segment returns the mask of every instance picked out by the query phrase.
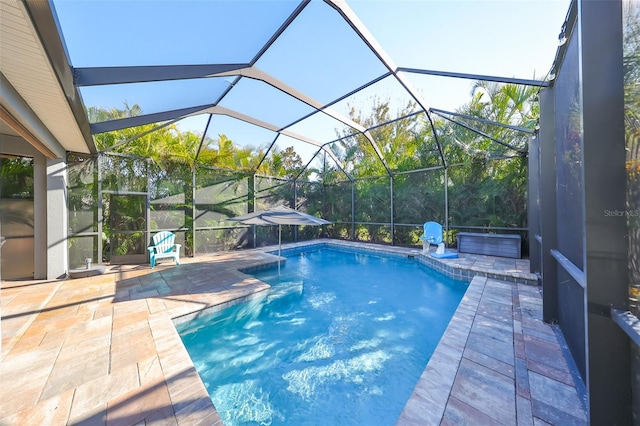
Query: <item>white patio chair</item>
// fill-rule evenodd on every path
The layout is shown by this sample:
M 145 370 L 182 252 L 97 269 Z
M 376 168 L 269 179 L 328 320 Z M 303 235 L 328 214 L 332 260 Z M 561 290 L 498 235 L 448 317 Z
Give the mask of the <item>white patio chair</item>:
M 162 231 L 155 234 L 152 239 L 154 245 L 148 246 L 151 268 L 154 268 L 157 260 L 164 258 L 173 258 L 178 266 L 179 264 L 180 248 L 182 244 L 175 244 L 175 236 L 173 233 L 166 231 Z

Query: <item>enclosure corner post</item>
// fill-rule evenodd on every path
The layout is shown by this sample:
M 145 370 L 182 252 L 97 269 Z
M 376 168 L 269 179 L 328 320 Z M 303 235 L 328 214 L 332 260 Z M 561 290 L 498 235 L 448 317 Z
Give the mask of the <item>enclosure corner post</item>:
M 533 136 L 529 138 L 528 161 L 528 175 L 527 218 L 530 265 L 530 272 L 541 275 L 541 249 L 540 210 L 540 148 L 539 139 L 536 132 Z
M 196 193 L 196 186 L 197 178 L 196 180 L 197 168 L 197 163 L 192 169 L 191 192 L 191 230 L 191 234 L 192 248 L 191 246 L 192 257 L 196 257 L 196 217 Z
M 248 176 L 247 208 L 247 213 L 255 212 L 255 173 L 253 173 Z M 248 234 L 250 239 L 250 245 L 254 248 L 256 248 L 256 227 L 252 226 L 251 230 Z
M 390 214 L 391 236 L 391 244 L 393 247 L 395 240 L 394 235 L 395 235 L 394 212 L 394 176 L 390 174 L 389 178 L 390 182 Z
M 449 228 L 449 220 L 448 197 L 448 167 L 444 167 L 444 210 L 445 233 L 446 237 L 445 239 L 445 243 L 447 247 L 450 239 Z
M 558 321 L 558 291 L 557 264 L 550 251 L 557 249 L 556 198 L 556 159 L 555 122 L 555 95 L 553 87 L 540 91 L 540 131 L 539 135 L 540 153 L 540 210 L 541 244 L 541 269 L 543 292 L 543 321 L 551 323 Z
M 352 236 L 352 241 L 356 240 L 355 230 L 356 232 L 355 221 L 355 182 L 353 179 L 351 182 L 351 214 Z

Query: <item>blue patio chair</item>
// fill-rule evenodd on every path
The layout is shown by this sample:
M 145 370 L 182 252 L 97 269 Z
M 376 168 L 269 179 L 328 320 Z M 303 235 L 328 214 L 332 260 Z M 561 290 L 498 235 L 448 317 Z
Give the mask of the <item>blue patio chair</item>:
M 179 265 L 180 248 L 182 244 L 175 244 L 175 236 L 173 233 L 166 231 L 162 231 L 157 233 L 152 237 L 153 245 L 149 246 L 148 248 L 150 259 L 151 268 L 154 268 L 157 260 L 164 258 L 174 258 L 176 265 Z

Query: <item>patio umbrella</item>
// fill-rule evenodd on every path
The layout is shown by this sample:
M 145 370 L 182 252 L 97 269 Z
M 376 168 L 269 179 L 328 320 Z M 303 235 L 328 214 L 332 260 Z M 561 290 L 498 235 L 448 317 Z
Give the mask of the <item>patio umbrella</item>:
M 245 215 L 229 218 L 228 220 L 250 225 L 278 225 L 279 239 L 278 255 L 280 258 L 281 248 L 281 225 L 310 225 L 317 226 L 332 223 L 312 215 L 307 214 L 284 206 L 278 206 L 260 211 L 249 213 Z M 277 264 L 280 266 L 280 259 Z

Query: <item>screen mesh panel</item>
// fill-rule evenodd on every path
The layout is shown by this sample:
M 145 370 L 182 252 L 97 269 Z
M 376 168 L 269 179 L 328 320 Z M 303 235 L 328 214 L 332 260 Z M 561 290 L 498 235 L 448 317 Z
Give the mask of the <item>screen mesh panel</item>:
M 581 81 L 578 38 L 573 36 L 568 45 L 567 52 L 555 85 L 556 98 L 556 142 L 557 206 L 558 249 L 578 268 L 583 269 L 584 257 L 583 235 L 584 231 L 583 227 L 584 209 L 582 150 L 583 140 L 583 131 L 581 119 L 583 107 L 580 93 Z

